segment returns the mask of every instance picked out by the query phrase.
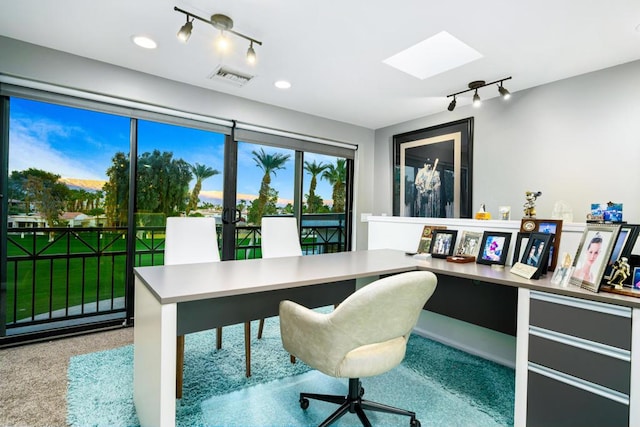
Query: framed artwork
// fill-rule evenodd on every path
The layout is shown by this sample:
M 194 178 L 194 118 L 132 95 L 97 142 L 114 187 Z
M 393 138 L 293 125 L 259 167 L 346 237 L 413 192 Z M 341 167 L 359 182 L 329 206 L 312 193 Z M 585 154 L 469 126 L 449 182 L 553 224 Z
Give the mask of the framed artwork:
M 570 283 L 581 286 L 583 288 L 593 292 L 598 292 L 605 268 L 610 257 L 621 225 L 587 224 L 582 236 L 574 261 L 574 270 L 570 279 Z
M 638 225 L 633 225 L 625 224 L 620 226 L 620 229 L 610 256 L 603 275 L 603 281 L 611 279 L 613 272 L 613 265 L 621 256 L 629 257 L 638 234 Z
M 434 230 L 442 230 L 446 229 L 446 226 L 437 226 L 425 225 L 423 228 L 418 246 L 416 253 L 421 254 L 425 254 L 430 252 L 432 238 Z
M 633 275 L 632 286 L 633 289 L 640 290 L 640 267 L 635 267 L 633 271 Z
M 485 231 L 481 242 L 479 254 L 476 260 L 477 263 L 482 264 L 496 264 L 503 265 L 505 264 L 511 237 L 511 233 L 501 232 Z
M 476 257 L 478 254 L 482 237 L 482 233 L 479 232 L 463 231 L 461 237 L 459 245 L 455 255 L 462 256 L 471 256 Z
M 524 218 L 521 221 L 520 232 L 537 232 L 554 234 L 553 244 L 549 252 L 549 257 L 548 270 L 555 270 L 557 263 L 558 253 L 560 246 L 562 226 L 563 221 L 555 219 L 546 219 Z
M 513 265 L 520 261 L 523 257 L 527 246 L 529 237 L 532 234 L 529 232 L 525 232 L 519 231 L 516 237 L 516 242 L 514 247 L 514 251 L 513 255 L 512 264 Z
M 432 239 L 431 244 L 430 252 L 432 257 L 439 258 L 445 258 L 452 255 L 454 250 L 457 236 L 457 230 L 434 230 Z
M 472 163 L 473 117 L 443 124 L 394 136 L 393 212 L 395 216 L 450 218 L 471 218 L 472 184 Z
M 537 279 L 542 275 L 546 274 L 548 263 L 549 252 L 553 242 L 554 235 L 550 233 L 533 232 L 529 236 L 527 244 L 523 255 L 520 259 L 520 262 L 537 268 L 536 272 L 533 274 L 532 278 Z

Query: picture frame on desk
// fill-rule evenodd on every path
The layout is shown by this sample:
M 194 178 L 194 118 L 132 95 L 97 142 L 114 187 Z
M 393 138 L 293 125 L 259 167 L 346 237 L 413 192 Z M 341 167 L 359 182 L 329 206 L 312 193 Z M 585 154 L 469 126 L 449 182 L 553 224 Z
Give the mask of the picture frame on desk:
M 637 239 L 639 226 L 630 224 L 621 224 L 619 232 L 604 272 L 602 282 L 611 279 L 613 272 L 613 264 L 622 256 L 629 258 L 629 256 Z
M 523 254 L 520 259 L 521 263 L 537 268 L 531 279 L 538 279 L 547 272 L 549 253 L 554 239 L 554 235 L 549 233 L 534 232 L 529 235 L 527 244 Z
M 472 187 L 473 118 L 471 117 L 393 136 L 393 215 L 408 217 L 465 218 L 472 218 Z
M 516 236 L 516 241 L 514 247 L 513 257 L 512 261 L 512 265 L 514 265 L 522 259 L 524 255 L 528 242 L 531 232 L 527 232 L 519 231 Z
M 491 264 L 505 265 L 506 260 L 511 238 L 511 233 L 506 232 L 484 231 L 478 256 L 476 260 L 478 264 L 492 265 Z
M 457 230 L 434 230 L 432 239 L 431 244 L 430 252 L 432 257 L 437 258 L 446 258 L 452 255 L 454 251 L 456 242 L 457 234 Z
M 560 245 L 563 220 L 551 219 L 523 218 L 521 221 L 520 232 L 530 233 L 533 232 L 537 232 L 554 234 L 553 244 L 549 252 L 549 257 L 548 270 L 552 271 L 556 269 Z
M 640 267 L 635 267 L 633 271 L 632 286 L 632 288 L 636 290 L 640 290 Z
M 460 256 L 465 256 L 476 257 L 479 251 L 482 238 L 482 233 L 464 230 L 461 236 L 459 245 L 455 255 Z
M 433 235 L 436 230 L 445 230 L 447 226 L 425 225 L 422 231 L 416 252 L 418 254 L 426 254 L 430 253 L 432 242 Z
M 599 224 L 587 224 L 583 234 L 574 259 L 574 270 L 570 279 L 570 283 L 581 287 L 592 292 L 598 292 L 604 274 L 605 268 L 613 250 L 620 229 L 620 225 Z

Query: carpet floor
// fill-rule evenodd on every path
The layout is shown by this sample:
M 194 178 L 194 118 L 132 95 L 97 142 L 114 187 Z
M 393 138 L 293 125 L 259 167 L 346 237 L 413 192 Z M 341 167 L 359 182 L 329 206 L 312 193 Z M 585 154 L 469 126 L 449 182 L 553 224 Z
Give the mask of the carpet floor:
M 277 318 L 266 319 L 264 338 L 252 341 L 252 377 L 244 377 L 243 325 L 236 325 L 223 328 L 223 349 L 215 351 L 215 331 L 208 331 L 187 335 L 185 344 L 184 397 L 177 402 L 177 426 L 316 426 L 335 409 L 335 405 L 313 401 L 305 412 L 298 404 L 298 393 L 302 391 L 332 394 L 346 394 L 347 381 L 328 377 L 312 370 L 301 362 L 291 364 L 287 353 L 282 349 Z M 363 379 L 365 398 L 415 411 L 423 425 L 462 426 L 513 426 L 515 374 L 513 370 L 416 335 L 411 335 L 403 364 L 384 375 Z M 133 399 L 133 345 L 77 356 L 70 359 L 68 371 L 67 421 L 70 426 L 138 426 Z M 408 419 L 388 414 L 368 413 L 373 424 L 385 426 L 408 425 Z M 360 426 L 355 414 L 347 414 L 335 426 Z

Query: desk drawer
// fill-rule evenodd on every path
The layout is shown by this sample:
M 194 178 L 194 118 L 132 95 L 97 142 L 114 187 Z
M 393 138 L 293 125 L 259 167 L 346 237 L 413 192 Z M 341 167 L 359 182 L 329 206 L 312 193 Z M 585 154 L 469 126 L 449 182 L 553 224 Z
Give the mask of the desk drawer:
M 532 291 L 530 302 L 530 325 L 596 342 L 626 350 L 631 350 L 631 308 L 624 307 Z
M 602 427 L 629 426 L 629 408 L 628 403 L 620 402 L 576 386 L 568 384 L 550 375 L 534 371 L 530 366 L 528 376 L 529 386 L 534 388 L 535 392 L 529 392 L 527 398 L 527 427 L 546 426 L 561 426 Z
M 630 393 L 630 374 L 631 369 L 630 352 L 599 346 L 591 346 L 585 341 L 573 341 L 570 337 L 554 335 L 550 335 L 545 331 L 538 331 L 534 329 L 530 331 L 529 340 L 529 361 L 578 378 L 600 385 L 627 395 Z

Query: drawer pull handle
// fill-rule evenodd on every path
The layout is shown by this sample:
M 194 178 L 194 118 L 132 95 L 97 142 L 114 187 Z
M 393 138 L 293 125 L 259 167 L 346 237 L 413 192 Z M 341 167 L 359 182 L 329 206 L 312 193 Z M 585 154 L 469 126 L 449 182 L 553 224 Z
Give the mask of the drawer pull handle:
M 546 377 L 583 390 L 622 404 L 629 406 L 629 396 L 611 389 L 568 375 L 558 371 L 553 370 L 544 366 L 529 362 L 528 367 L 529 371 L 534 372 Z
M 627 362 L 631 362 L 631 352 L 626 350 L 600 343 L 546 329 L 534 326 L 529 326 L 529 334 L 542 338 L 567 345 L 603 355 Z

